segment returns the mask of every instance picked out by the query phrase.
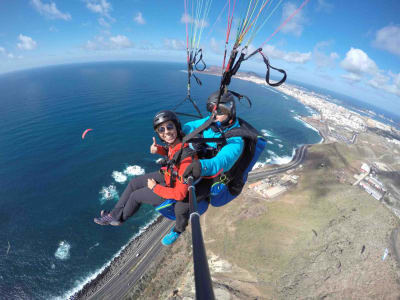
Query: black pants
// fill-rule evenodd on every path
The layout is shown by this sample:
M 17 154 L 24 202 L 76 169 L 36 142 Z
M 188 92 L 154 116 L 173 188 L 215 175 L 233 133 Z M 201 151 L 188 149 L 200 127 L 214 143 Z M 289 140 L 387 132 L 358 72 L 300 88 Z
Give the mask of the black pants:
M 159 196 L 147 187 L 147 179 L 152 178 L 159 184 L 165 185 L 164 176 L 158 172 L 153 172 L 135 178 L 131 180 L 117 203 L 114 208 L 110 213 L 114 219 L 124 222 L 130 217 L 138 211 L 142 203 L 149 204 L 155 207 L 167 200 Z M 189 216 L 189 207 L 188 196 L 182 201 L 178 201 L 175 205 L 175 213 L 176 219 L 175 230 L 179 232 L 184 232 L 188 224 Z M 201 186 L 199 190 L 203 196 L 199 194 L 198 201 L 209 195 L 209 188 Z

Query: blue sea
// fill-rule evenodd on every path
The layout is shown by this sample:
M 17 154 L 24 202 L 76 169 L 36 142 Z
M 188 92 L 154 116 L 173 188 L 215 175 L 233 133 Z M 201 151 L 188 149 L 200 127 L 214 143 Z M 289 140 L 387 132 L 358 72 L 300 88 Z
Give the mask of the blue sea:
M 187 75 L 184 64 L 137 62 L 112 62 L 55 66 L 10 73 L 0 75 L 0 294 L 2 299 L 41 299 L 66 298 L 78 290 L 106 266 L 115 255 L 157 215 L 151 207 L 143 206 L 138 213 L 121 227 L 100 226 L 93 223 L 93 218 L 99 215 L 100 209 L 110 209 L 116 202 L 130 179 L 143 173 L 157 170 L 156 157 L 148 152 L 153 138 L 152 119 L 157 111 L 172 108 L 186 96 Z M 308 116 L 313 112 L 296 101 L 271 88 L 233 79 L 231 89 L 249 96 L 252 101 L 251 109 L 246 103 L 238 104 L 238 114 L 262 132 L 268 139 L 268 147 L 259 161 L 263 163 L 281 163 L 289 161 L 298 145 L 318 143 L 321 139 L 316 130 L 303 123 L 297 116 Z M 220 77 L 199 74 L 203 83 L 201 87 L 193 83 L 192 94 L 204 114 L 206 97 L 218 89 Z M 179 112 L 196 113 L 191 105 L 187 103 L 178 108 Z M 88 128 L 92 129 L 82 140 L 82 133 Z M 190 117 L 183 117 L 182 122 L 190 121 Z

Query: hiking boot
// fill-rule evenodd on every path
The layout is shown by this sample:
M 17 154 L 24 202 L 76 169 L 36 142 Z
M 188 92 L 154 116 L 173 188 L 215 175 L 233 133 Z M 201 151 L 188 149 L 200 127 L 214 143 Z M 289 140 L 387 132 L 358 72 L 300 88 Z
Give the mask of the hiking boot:
M 166 246 L 173 244 L 178 238 L 179 237 L 181 233 L 177 232 L 174 231 L 173 228 L 172 229 L 162 240 L 162 244 Z
M 94 222 L 100 225 L 108 225 L 117 226 L 121 225 L 121 222 L 113 219 L 113 217 L 109 215 L 109 214 L 104 211 L 101 211 L 101 217 L 99 218 L 94 218 Z

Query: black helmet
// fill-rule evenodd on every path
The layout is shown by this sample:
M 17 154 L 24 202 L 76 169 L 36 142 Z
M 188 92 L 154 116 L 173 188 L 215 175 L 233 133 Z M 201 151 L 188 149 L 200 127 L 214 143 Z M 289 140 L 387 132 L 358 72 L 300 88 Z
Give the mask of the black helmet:
M 218 107 L 218 112 L 228 115 L 230 120 L 235 120 L 236 118 L 236 109 L 234 95 L 229 91 L 221 95 L 220 101 Z M 212 112 L 215 108 L 216 105 L 218 101 L 219 91 L 217 91 L 210 95 L 207 101 L 207 111 Z
M 178 133 L 179 138 L 180 137 L 182 136 L 181 129 L 181 124 L 178 118 L 174 112 L 172 111 L 167 110 L 163 110 L 163 111 L 158 112 L 155 116 L 153 120 L 153 126 L 154 130 L 161 124 L 168 121 L 172 121 L 175 125 Z

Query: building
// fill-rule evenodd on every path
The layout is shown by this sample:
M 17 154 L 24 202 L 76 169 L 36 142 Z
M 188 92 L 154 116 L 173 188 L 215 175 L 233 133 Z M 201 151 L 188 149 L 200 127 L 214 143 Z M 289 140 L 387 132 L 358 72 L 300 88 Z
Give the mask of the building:
M 362 186 L 366 192 L 372 196 L 377 200 L 379 201 L 383 198 L 383 194 L 378 191 L 375 189 L 370 185 L 366 182 L 365 181 L 361 181 L 360 184 L 361 188 Z
M 383 183 L 382 183 L 376 178 L 371 176 L 367 176 L 369 177 L 366 177 L 366 181 L 371 185 L 377 189 L 381 191 L 386 191 L 384 187 Z
M 361 170 L 362 172 L 369 173 L 370 171 L 370 166 L 365 163 L 362 163 Z
M 278 185 L 273 187 L 272 187 L 265 190 L 263 194 L 267 197 L 269 198 L 273 198 L 278 196 L 288 190 L 287 189 L 287 188 L 283 186 Z

